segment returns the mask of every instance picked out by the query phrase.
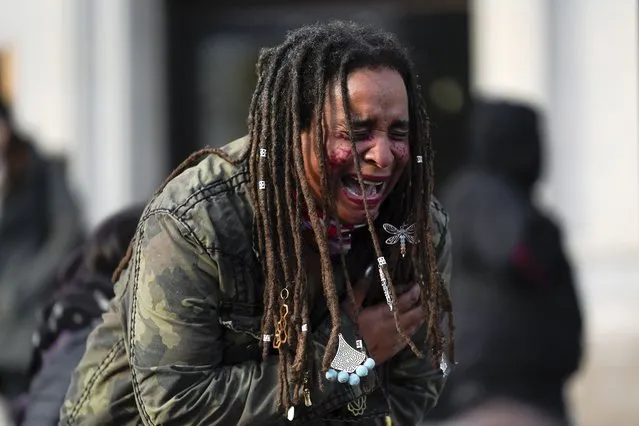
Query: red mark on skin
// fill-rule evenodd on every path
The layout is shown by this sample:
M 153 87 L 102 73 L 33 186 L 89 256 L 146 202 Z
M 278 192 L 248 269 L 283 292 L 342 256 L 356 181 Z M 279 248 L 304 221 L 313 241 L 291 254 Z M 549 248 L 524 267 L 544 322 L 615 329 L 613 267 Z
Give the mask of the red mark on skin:
M 340 146 L 336 147 L 328 153 L 328 162 L 331 169 L 337 168 L 341 168 L 348 165 L 352 162 L 352 151 L 351 147 Z
M 395 158 L 398 163 L 403 164 L 407 163 L 410 155 L 410 151 L 408 143 L 396 143 L 391 147 L 391 151 L 392 151 Z

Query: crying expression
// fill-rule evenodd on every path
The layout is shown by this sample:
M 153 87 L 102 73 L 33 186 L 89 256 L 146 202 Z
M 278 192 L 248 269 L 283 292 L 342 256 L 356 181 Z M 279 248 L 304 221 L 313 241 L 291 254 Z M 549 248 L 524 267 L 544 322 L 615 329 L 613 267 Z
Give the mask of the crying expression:
M 409 117 L 408 98 L 405 84 L 400 74 L 395 69 L 383 68 L 365 68 L 353 71 L 348 77 L 347 84 L 348 88 L 353 139 L 360 162 L 363 190 L 358 180 L 349 133 L 349 128 L 343 106 L 340 86 L 335 82 L 328 92 L 324 111 L 324 143 L 326 147 L 329 184 L 334 196 L 338 218 L 344 224 L 360 224 L 366 221 L 364 198 L 372 217 L 376 217 L 380 205 L 392 191 L 407 164 L 410 155 L 409 140 Z M 315 129 L 302 132 L 302 147 L 306 176 L 316 200 L 322 200 L 321 171 L 313 143 L 318 143 Z

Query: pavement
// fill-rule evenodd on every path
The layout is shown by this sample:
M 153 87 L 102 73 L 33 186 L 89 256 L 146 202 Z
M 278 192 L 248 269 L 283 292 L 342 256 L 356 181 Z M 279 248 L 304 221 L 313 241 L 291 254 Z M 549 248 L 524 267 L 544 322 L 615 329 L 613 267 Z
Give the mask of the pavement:
M 586 315 L 586 355 L 580 372 L 571 383 L 569 393 L 574 415 L 575 426 L 639 426 L 639 308 L 639 254 L 610 260 L 594 259 L 583 259 L 577 263 L 583 305 Z

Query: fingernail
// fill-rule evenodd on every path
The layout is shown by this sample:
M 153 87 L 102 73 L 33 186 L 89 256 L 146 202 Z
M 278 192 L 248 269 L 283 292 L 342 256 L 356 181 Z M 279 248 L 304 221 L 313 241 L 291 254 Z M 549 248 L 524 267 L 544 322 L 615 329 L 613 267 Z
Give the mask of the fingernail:
M 420 290 L 419 286 L 415 286 L 411 291 L 411 299 L 413 303 L 417 302 L 417 301 L 419 298 L 420 294 Z

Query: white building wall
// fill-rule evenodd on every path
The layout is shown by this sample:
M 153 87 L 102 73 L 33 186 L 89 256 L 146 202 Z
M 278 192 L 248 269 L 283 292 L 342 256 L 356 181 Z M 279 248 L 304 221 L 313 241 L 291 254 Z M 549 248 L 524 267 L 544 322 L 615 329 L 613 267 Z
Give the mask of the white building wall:
M 472 86 L 476 93 L 523 100 L 541 108 L 546 117 L 548 163 L 541 196 L 563 221 L 571 250 L 578 256 L 602 255 L 606 253 L 632 252 L 639 255 L 639 99 L 638 78 L 639 38 L 637 32 L 638 6 L 635 0 L 602 1 L 598 0 L 475 0 L 472 4 Z
M 37 139 L 42 141 L 41 147 L 50 152 L 65 153 L 71 148 L 72 130 L 73 126 L 72 107 L 73 86 L 71 68 L 71 56 L 73 52 L 68 48 L 71 34 L 68 24 L 71 1 L 52 2 L 44 0 L 26 0 L 20 1 L 0 0 L 0 47 L 10 49 L 14 57 L 14 106 L 16 118 Z
M 548 45 L 549 41 L 548 0 L 477 0 L 471 3 L 471 77 L 471 88 L 477 94 L 504 96 L 509 99 L 522 100 L 545 108 L 548 104 L 548 86 L 549 70 Z
M 117 210 L 133 202 L 148 198 L 165 173 L 166 149 L 164 107 L 162 2 L 158 0 L 27 0 L 0 0 L 0 47 L 9 47 L 14 53 L 15 74 L 14 109 L 19 124 L 32 135 L 43 151 L 68 155 L 72 184 L 83 203 L 88 224 L 93 225 Z
M 639 64 L 638 3 L 634 0 L 601 1 L 597 0 L 564 0 L 553 3 L 554 43 L 551 47 L 555 74 L 552 81 L 551 133 L 555 157 L 549 178 L 556 186 L 556 202 L 564 215 L 578 206 L 578 214 L 570 225 L 573 242 L 594 251 L 616 254 L 630 250 L 639 256 Z M 563 170 L 563 166 L 575 162 L 581 164 L 578 170 Z

